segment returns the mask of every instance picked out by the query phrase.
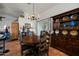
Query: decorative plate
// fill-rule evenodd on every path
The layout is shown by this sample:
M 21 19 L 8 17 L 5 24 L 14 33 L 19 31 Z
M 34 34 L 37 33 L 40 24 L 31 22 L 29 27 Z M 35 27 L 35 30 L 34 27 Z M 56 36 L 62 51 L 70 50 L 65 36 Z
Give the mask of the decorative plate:
M 55 34 L 59 34 L 59 30 L 55 30 Z
M 74 30 L 72 30 L 71 32 L 70 30 L 70 35 L 74 36 L 78 35 L 78 32 Z
M 63 35 L 67 35 L 68 33 L 68 31 L 67 30 L 63 30 L 62 33 Z
M 63 26 L 66 27 L 68 25 L 65 23 L 63 23 Z
M 72 15 L 69 17 L 73 20 L 77 19 L 78 17 L 78 15 L 76 14 Z
M 65 18 L 64 16 L 62 20 L 64 21 L 68 21 L 69 19 L 68 15 L 67 17 L 66 15 Z
M 70 24 L 71 27 L 74 27 L 76 25 L 75 21 L 71 21 Z

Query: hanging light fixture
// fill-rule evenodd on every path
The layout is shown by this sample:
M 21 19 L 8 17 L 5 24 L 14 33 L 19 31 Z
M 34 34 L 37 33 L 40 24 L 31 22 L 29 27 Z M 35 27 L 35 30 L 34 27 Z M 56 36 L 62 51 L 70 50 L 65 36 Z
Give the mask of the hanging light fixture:
M 35 6 L 33 2 L 32 8 L 33 6 L 33 11 L 31 16 L 28 17 L 28 19 L 34 20 L 38 20 L 39 18 L 39 13 L 36 18 L 35 11 Z

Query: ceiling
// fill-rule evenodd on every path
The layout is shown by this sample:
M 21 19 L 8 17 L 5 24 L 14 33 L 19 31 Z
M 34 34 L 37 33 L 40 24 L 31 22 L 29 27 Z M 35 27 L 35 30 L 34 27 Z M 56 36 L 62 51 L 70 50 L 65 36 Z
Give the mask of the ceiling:
M 32 14 L 32 13 L 33 8 L 32 10 L 33 6 L 32 5 L 34 4 L 28 3 L 0 3 L 0 16 L 1 14 L 4 15 L 9 15 L 15 17 L 17 17 L 24 14 L 24 13 L 28 14 Z M 40 14 L 46 11 L 47 10 L 51 9 L 50 8 L 55 6 L 57 4 L 53 3 L 35 3 L 35 14 L 39 14 L 38 13 Z

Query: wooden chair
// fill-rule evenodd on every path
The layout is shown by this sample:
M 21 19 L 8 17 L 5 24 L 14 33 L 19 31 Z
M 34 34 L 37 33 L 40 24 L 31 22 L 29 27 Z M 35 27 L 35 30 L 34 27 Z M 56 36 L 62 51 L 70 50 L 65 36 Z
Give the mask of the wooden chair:
M 33 52 L 32 47 L 25 44 L 21 43 L 21 55 L 24 56 L 32 56 L 33 54 Z
M 25 39 L 24 36 L 23 38 L 21 34 L 20 38 L 20 42 L 21 50 L 21 55 L 24 56 L 29 56 L 33 55 L 33 53 L 32 46 L 27 45 L 24 41 L 23 43 L 23 39 Z
M 43 56 L 44 55 L 48 55 L 49 47 L 50 42 L 50 38 L 48 32 L 44 31 L 41 31 L 40 40 L 39 51 L 39 55 Z
M 39 56 L 44 56 L 48 55 L 49 48 L 49 44 L 47 40 L 45 39 L 47 38 L 41 38 L 40 44 L 39 46 L 39 50 L 38 50 L 39 52 Z

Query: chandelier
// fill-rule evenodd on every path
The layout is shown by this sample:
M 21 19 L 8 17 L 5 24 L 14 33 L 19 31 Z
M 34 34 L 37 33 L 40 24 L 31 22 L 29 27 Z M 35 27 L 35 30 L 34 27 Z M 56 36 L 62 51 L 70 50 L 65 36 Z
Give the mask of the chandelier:
M 32 6 L 33 10 L 32 13 L 33 14 L 28 17 L 28 19 L 34 20 L 38 20 L 39 18 L 39 13 L 36 18 L 35 13 L 35 6 L 33 2 Z

